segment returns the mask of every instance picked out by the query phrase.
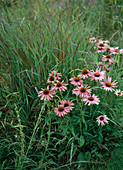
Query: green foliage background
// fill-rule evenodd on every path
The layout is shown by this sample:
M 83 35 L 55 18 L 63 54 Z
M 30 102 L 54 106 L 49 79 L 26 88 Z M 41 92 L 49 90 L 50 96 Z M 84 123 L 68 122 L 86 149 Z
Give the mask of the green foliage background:
M 101 168 L 105 163 L 105 159 L 109 157 L 109 153 L 105 151 L 95 143 L 91 145 L 90 142 L 92 138 L 89 134 L 79 138 L 76 131 L 73 127 L 76 122 L 69 124 L 71 120 L 68 116 L 66 119 L 66 126 L 63 121 L 54 116 L 54 112 L 47 112 L 47 106 L 37 98 L 37 90 L 46 87 L 46 81 L 51 70 L 57 70 L 62 73 L 65 81 L 69 79 L 75 70 L 85 67 L 92 69 L 98 61 L 98 57 L 93 52 L 92 46 L 88 46 L 88 39 L 94 36 L 105 40 L 109 40 L 112 46 L 118 46 L 122 48 L 123 41 L 122 39 L 123 31 L 122 33 L 123 26 L 122 21 L 123 9 L 121 1 L 105 1 L 100 0 L 96 5 L 93 1 L 90 7 L 87 0 L 83 5 L 81 0 L 67 0 L 62 5 L 60 0 L 56 2 L 55 0 L 51 1 L 32 0 L 28 1 L 22 0 L 8 2 L 3 0 L 0 7 L 1 16 L 0 21 L 0 61 L 1 67 L 0 72 L 1 90 L 0 117 L 1 121 L 0 126 L 0 162 L 1 169 L 53 169 L 57 168 L 61 169 L 65 167 L 69 169 L 82 168 Z M 103 142 L 107 140 L 106 147 L 110 147 L 111 151 L 115 147 L 119 147 L 116 141 L 122 137 L 122 108 L 122 100 L 114 95 L 109 93 L 110 97 L 104 104 L 108 103 L 108 107 L 112 108 L 117 115 L 115 118 L 111 112 L 111 116 L 114 122 L 121 122 L 117 125 L 113 125 L 105 130 L 107 133 L 100 133 L 100 129 L 96 130 L 91 130 L 92 126 L 89 119 L 87 124 L 91 132 L 98 134 L 96 139 Z M 122 90 L 122 63 L 121 56 L 117 56 L 112 68 L 110 75 L 119 82 L 118 87 Z M 102 112 L 109 112 L 109 109 L 101 105 Z M 105 93 L 100 92 L 103 101 Z M 80 120 L 79 116 L 75 115 L 75 120 Z M 104 135 L 109 136 L 103 141 Z M 120 169 L 120 163 L 116 166 Z M 69 94 L 69 91 L 65 96 L 66 98 Z M 80 146 L 82 152 L 78 151 Z M 86 145 L 84 141 L 88 142 Z

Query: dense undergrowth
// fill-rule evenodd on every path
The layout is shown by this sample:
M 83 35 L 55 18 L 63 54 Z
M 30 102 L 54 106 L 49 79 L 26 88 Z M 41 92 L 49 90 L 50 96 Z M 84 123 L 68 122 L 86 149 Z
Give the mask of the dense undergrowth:
M 119 146 L 117 140 L 121 139 L 122 135 L 122 96 L 116 96 L 115 92 L 106 91 L 101 87 L 100 83 L 89 79 L 83 79 L 84 85 L 88 84 L 93 92 L 99 97 L 100 101 L 98 105 L 85 106 L 80 97 L 72 93 L 74 87 L 69 80 L 73 75 L 77 76 L 85 68 L 93 72 L 99 67 L 98 62 L 102 62 L 102 55 L 108 55 L 107 51 L 97 53 L 94 47 L 95 43 L 90 43 L 89 39 L 93 37 L 99 40 L 109 40 L 110 47 L 115 47 L 122 48 L 122 5 L 120 1 L 99 1 L 95 3 L 95 1 L 82 1 L 54 1 L 43 1 L 37 0 L 25 1 L 17 0 L 7 6 L 6 2 L 2 1 L 0 9 L 1 13 L 0 24 L 0 62 L 1 66 L 0 73 L 1 88 L 0 119 L 0 169 L 75 169 L 79 168 L 96 169 L 106 167 L 105 160 L 112 160 L 111 152 L 115 147 Z M 57 91 L 53 99 L 49 101 L 42 101 L 38 96 L 40 89 L 47 89 L 48 84 L 47 80 L 52 70 L 57 71 L 62 74 L 61 80 L 68 84 L 66 91 L 62 92 Z M 110 64 L 111 69 L 108 73 L 104 68 L 107 77 L 109 76 L 114 80 L 118 81 L 117 88 L 122 90 L 122 54 L 118 53 L 113 53 L 113 63 Z M 69 99 L 74 103 L 74 110 L 60 118 L 54 111 L 54 107 L 57 107 L 60 101 Z M 110 121 L 104 126 L 98 126 L 96 119 L 100 114 L 107 115 Z M 50 84 L 50 89 L 54 86 Z

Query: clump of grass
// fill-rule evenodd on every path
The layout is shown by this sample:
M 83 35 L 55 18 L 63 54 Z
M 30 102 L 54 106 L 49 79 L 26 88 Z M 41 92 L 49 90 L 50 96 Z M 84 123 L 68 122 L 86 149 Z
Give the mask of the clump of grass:
M 60 6 L 60 2 L 53 8 L 54 3 L 43 1 L 33 1 L 29 4 L 24 1 L 19 1 L 8 8 L 4 2 L 2 10 L 1 31 L 0 35 L 1 75 L 1 110 L 0 114 L 1 118 L 1 156 L 1 169 L 9 168 L 13 169 L 44 168 L 62 168 L 66 167 L 71 168 L 84 167 L 88 167 L 94 164 L 105 164 L 102 160 L 102 156 L 110 153 L 108 140 L 111 136 L 116 137 L 121 135 L 121 126 L 119 118 L 121 118 L 121 98 L 118 98 L 113 94 L 108 93 L 111 99 L 105 102 L 103 95 L 107 96 L 102 92 L 103 105 L 97 108 L 96 107 L 83 109 L 81 114 L 76 114 L 80 111 L 77 109 L 82 106 L 79 98 L 75 101 L 79 100 L 78 107 L 70 115 L 60 119 L 55 114 L 53 108 L 59 102 L 61 98 L 66 99 L 69 95 L 71 100 L 75 100 L 71 94 L 72 87 L 65 93 L 57 95 L 51 103 L 45 102 L 41 102 L 38 97 L 38 91 L 47 87 L 47 79 L 51 70 L 54 70 L 62 73 L 64 81 L 68 83 L 73 74 L 77 74 L 85 67 L 93 70 L 101 56 L 97 54 L 93 48 L 94 44 L 89 44 L 89 38 L 95 36 L 99 37 L 106 36 L 107 32 L 103 35 L 105 28 L 102 24 L 106 19 L 108 14 L 105 7 L 106 3 L 93 4 L 91 7 L 81 5 L 80 1 L 72 2 L 67 1 Z M 101 128 L 97 129 L 98 125 L 93 126 L 98 109 L 105 113 L 110 112 L 110 117 L 113 122 L 119 122 L 119 124 L 109 126 L 101 131 Z M 113 70 L 108 74 L 118 81 L 118 87 L 121 88 L 121 69 L 122 65 L 121 60 L 121 56 L 117 55 L 111 69 Z M 120 43 L 114 41 L 115 31 L 112 37 L 112 45 Z M 95 134 L 94 140 L 92 143 L 92 138 Z M 85 117 L 82 115 L 86 110 Z M 92 112 L 93 116 L 87 115 Z M 107 149 L 105 151 L 101 149 L 103 148 Z M 121 35 L 119 30 L 118 36 Z

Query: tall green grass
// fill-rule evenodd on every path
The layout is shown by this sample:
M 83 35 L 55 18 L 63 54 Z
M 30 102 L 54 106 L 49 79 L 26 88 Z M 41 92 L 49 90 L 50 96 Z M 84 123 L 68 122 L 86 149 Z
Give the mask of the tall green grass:
M 55 1 L 50 2 L 35 0 L 31 0 L 30 3 L 27 1 L 17 1 L 11 4 L 11 7 L 7 7 L 5 1 L 2 1 L 1 9 L 2 15 L 0 22 L 0 47 L 1 67 L 0 71 L 1 89 L 0 117 L 1 121 L 0 129 L 1 133 L 0 142 L 1 149 L 0 153 L 1 169 L 44 169 L 60 167 L 62 168 L 66 167 L 69 169 L 81 167 L 81 159 L 77 161 L 77 156 L 78 152 L 71 142 L 67 143 L 69 150 L 64 150 L 62 143 L 65 145 L 66 139 L 68 139 L 68 133 L 65 137 L 62 132 L 61 135 L 58 127 L 59 121 L 55 124 L 52 120 L 58 121 L 56 117 L 54 119 L 51 113 L 46 116 L 47 108 L 46 104 L 39 101 L 37 93 L 40 89 L 46 87 L 48 75 L 51 70 L 57 70 L 62 73 L 65 81 L 68 82 L 68 80 L 75 71 L 85 67 L 89 68 L 91 70 L 98 61 L 97 55 L 93 54 L 93 45 L 88 45 L 88 39 L 94 36 L 106 39 L 110 39 L 112 45 L 121 46 L 123 41 L 120 41 L 122 33 L 121 12 L 120 2 L 117 2 L 115 7 L 113 1 L 110 4 L 103 1 L 93 4 L 89 7 L 86 1 L 84 7 L 80 1 L 67 1 L 61 6 L 53 8 Z M 111 73 L 111 76 L 119 81 L 119 87 L 121 87 L 122 83 L 121 77 L 122 71 L 121 57 L 117 57 Z M 98 151 L 93 155 L 94 159 L 88 159 L 88 153 L 79 156 L 85 158 L 83 162 L 88 168 L 95 164 L 105 164 Z M 117 113 L 119 118 L 122 118 L 122 104 L 119 98 L 112 98 L 108 109 L 105 107 L 106 112 L 112 109 Z M 119 126 L 116 132 L 111 135 L 117 137 L 122 136 L 121 131 L 121 127 Z M 71 157 L 72 148 L 77 153 Z M 110 128 L 108 132 L 112 132 Z M 119 103 L 115 105 L 114 103 Z M 69 119 L 67 123 L 69 124 Z

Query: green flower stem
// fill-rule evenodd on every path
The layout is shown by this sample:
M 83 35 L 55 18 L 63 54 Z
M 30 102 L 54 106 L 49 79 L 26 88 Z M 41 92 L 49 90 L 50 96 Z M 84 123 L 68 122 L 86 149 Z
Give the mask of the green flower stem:
M 78 106 L 80 111 L 81 111 L 78 100 L 78 96 L 76 94 L 76 98 L 77 104 Z
M 103 104 L 105 102 L 106 103 L 107 91 L 105 93 Z
M 80 133 L 82 137 L 82 120 L 80 118 Z
M 48 135 L 48 139 L 46 145 L 45 151 L 44 152 L 44 156 L 41 162 L 43 162 L 44 159 L 46 154 L 49 143 L 50 139 L 51 127 L 51 121 L 50 119 L 49 128 L 49 129 L 47 133 Z
M 34 136 L 35 136 L 38 125 L 41 123 L 41 115 L 45 107 L 46 103 L 44 101 L 44 103 L 39 114 L 39 116 L 33 131 L 32 137 L 31 137 L 30 141 L 26 154 L 27 155 L 31 147 L 32 141 L 33 143 Z
M 81 111 L 80 112 L 81 116 L 80 121 L 80 131 L 82 137 L 82 119 L 83 115 L 82 111 L 83 107 L 83 98 L 82 100 Z
M 49 129 L 47 133 L 48 134 L 48 138 L 45 149 L 44 154 L 45 157 L 45 155 L 46 154 L 49 143 L 50 139 L 51 131 L 51 118 L 50 121 L 48 124 L 48 129 Z M 48 108 L 48 112 L 50 115 L 50 107 L 51 105 L 50 100 L 47 104 Z M 45 158 L 44 156 L 41 162 L 43 162 L 44 158 Z
M 83 105 L 83 98 L 82 100 L 81 111 L 82 113 Z
M 92 105 L 90 105 L 90 117 L 92 114 Z
M 25 141 L 25 137 L 23 131 L 23 124 L 22 126 L 21 121 L 19 113 L 21 109 L 19 111 L 16 105 L 15 106 L 15 110 L 17 115 L 18 123 L 19 121 L 18 126 L 20 129 L 21 143 L 21 154 L 22 158 L 24 155 Z
M 64 99 L 62 93 L 60 91 L 61 98 Z
M 80 132 L 82 136 L 82 118 L 83 114 L 82 113 L 83 102 L 82 100 L 82 104 L 81 108 L 80 108 L 78 100 L 78 96 L 76 94 L 76 99 L 78 107 L 80 111 L 81 116 L 80 121 Z

